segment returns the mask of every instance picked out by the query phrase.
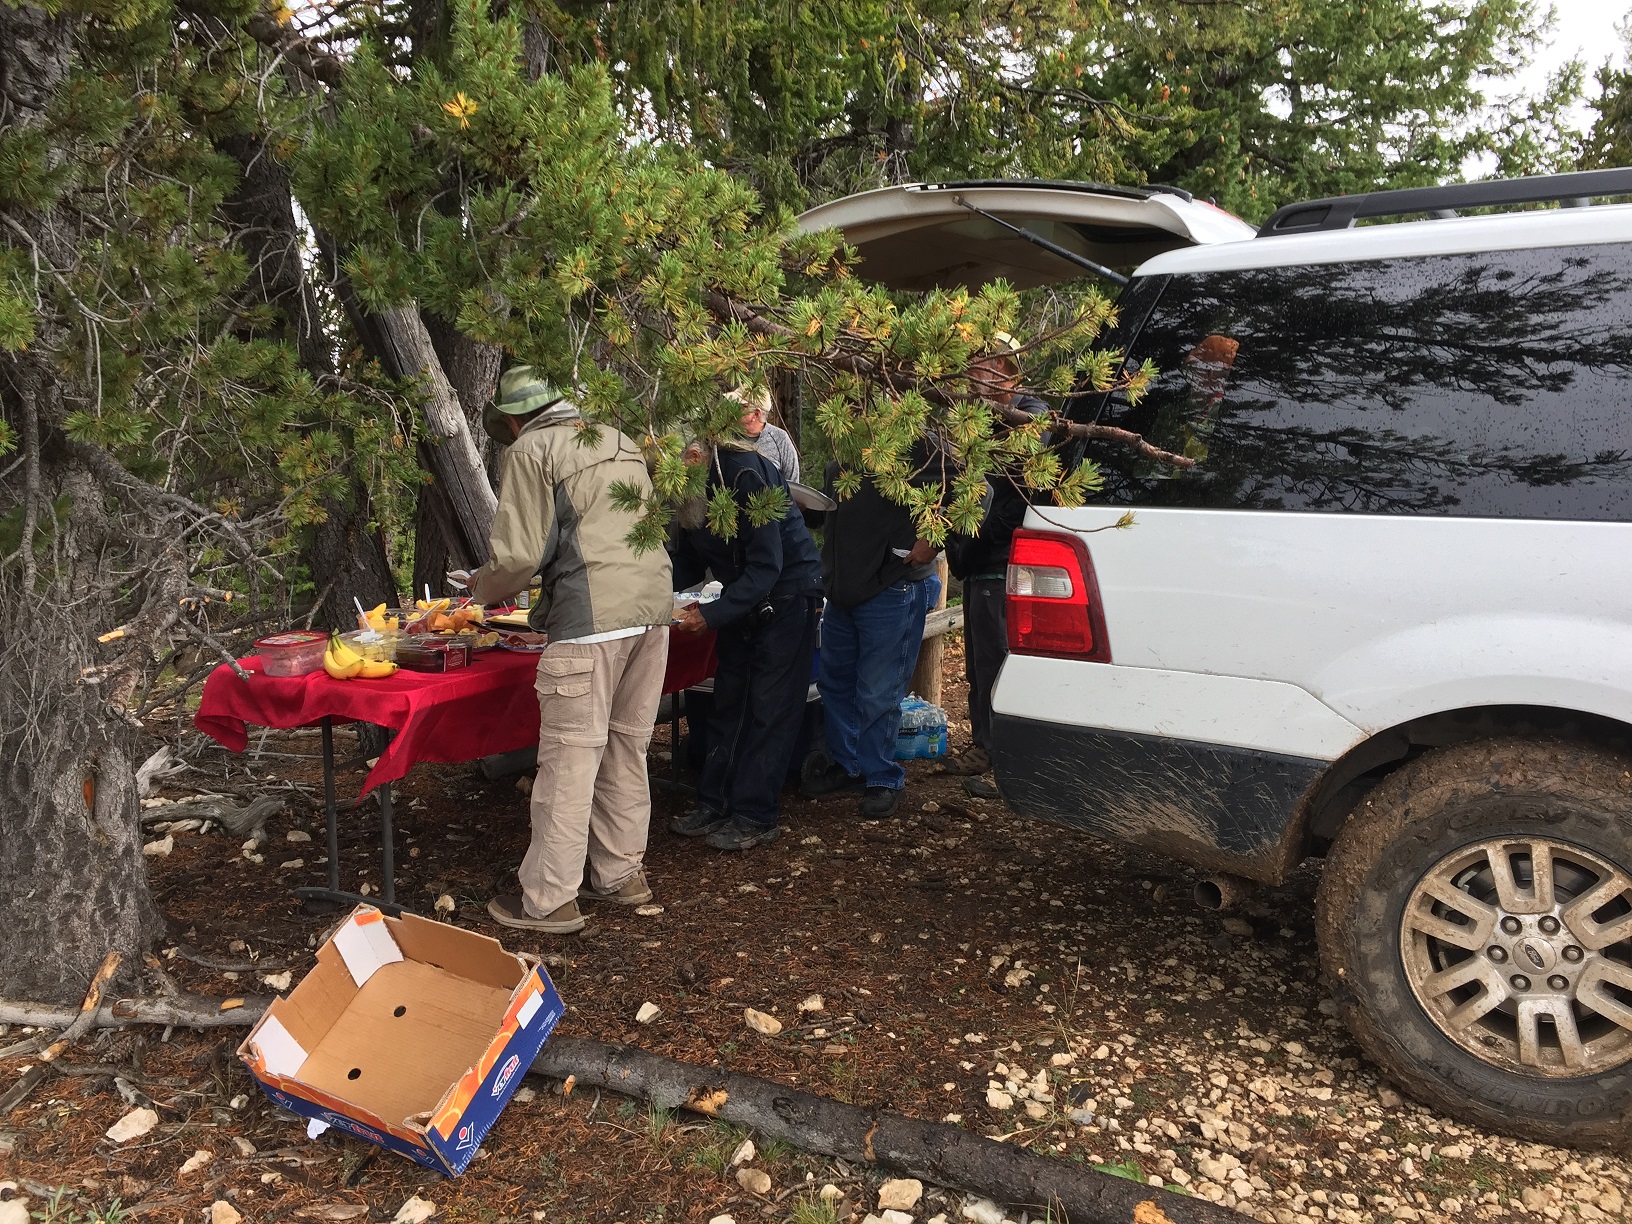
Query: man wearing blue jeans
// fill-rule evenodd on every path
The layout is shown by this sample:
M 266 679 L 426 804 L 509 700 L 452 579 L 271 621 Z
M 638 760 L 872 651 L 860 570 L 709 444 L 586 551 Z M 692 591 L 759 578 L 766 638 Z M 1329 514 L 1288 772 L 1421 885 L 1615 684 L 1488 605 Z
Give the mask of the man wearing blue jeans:
M 905 786 L 905 772 L 894 757 L 901 708 L 921 643 L 926 614 L 939 598 L 934 547 L 918 537 L 909 510 L 886 499 L 869 480 L 828 514 L 822 556 L 827 605 L 823 616 L 818 686 L 823 701 L 827 760 L 806 773 L 802 792 L 811 799 L 846 793 L 861 794 L 859 814 L 876 819 L 894 812 Z M 826 472 L 830 496 L 838 465 L 832 463 Z

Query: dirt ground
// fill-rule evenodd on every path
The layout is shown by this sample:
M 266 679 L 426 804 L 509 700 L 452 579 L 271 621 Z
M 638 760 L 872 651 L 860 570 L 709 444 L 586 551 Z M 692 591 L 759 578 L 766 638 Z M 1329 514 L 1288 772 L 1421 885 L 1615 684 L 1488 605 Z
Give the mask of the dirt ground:
M 787 802 L 783 840 L 743 855 L 722 855 L 662 829 L 683 800 L 657 792 L 648 865 L 660 915 L 596 906 L 584 935 L 537 938 L 493 927 L 483 907 L 495 890 L 509 890 L 527 839 L 526 800 L 512 785 L 485 781 L 472 766 L 418 766 L 399 788 L 398 901 L 426 915 L 448 896 L 451 921 L 543 954 L 569 1009 L 559 1030 L 758 1075 L 843 1100 L 954 1123 L 1044 1153 L 1198 1193 L 1263 1221 L 1622 1219 L 1632 1191 L 1632 1159 L 1518 1143 L 1437 1117 L 1388 1088 L 1330 1015 L 1313 952 L 1313 867 L 1228 919 L 1196 908 L 1188 869 L 966 798 L 957 780 L 916 761 L 896 817 L 862 823 L 850 801 Z M 745 1136 L 723 1125 L 533 1079 L 500 1120 L 467 1175 L 448 1181 L 333 1131 L 317 1142 L 260 1095 L 232 1053 L 242 1034 L 146 1030 L 87 1039 L 0 1126 L 0 1224 L 36 1218 L 61 1224 L 140 1217 L 214 1222 L 412 1218 L 416 1194 L 443 1220 L 506 1221 L 858 1221 L 875 1209 L 880 1174 L 766 1142 L 746 1165 L 770 1175 L 770 1192 L 751 1194 L 729 1164 Z M 176 925 L 154 964 L 183 988 L 217 996 L 269 992 L 286 970 L 298 981 L 331 917 L 304 916 L 288 889 L 322 880 L 322 811 L 305 797 L 320 777 L 315 734 L 275 735 L 241 758 L 177 730 L 192 767 L 163 792 L 174 799 L 219 787 L 303 786 L 257 846 L 212 830 L 173 832 L 173 851 L 150 859 L 154 894 Z M 379 889 L 376 809 L 371 803 L 342 819 L 342 881 Z M 918 1221 L 990 1209 L 933 1186 L 912 1213 Z M 123 1144 L 103 1134 L 137 1104 L 157 1104 L 159 1126 Z M 778 1016 L 785 1031 L 767 1038 L 745 1027 L 745 1007 Z M 962 688 L 954 681 L 945 695 L 961 743 Z M 0 1090 L 12 1084 L 30 1060 L 0 1060 Z M 665 731 L 660 727 L 653 770 L 667 774 Z M 955 638 L 946 656 L 948 678 L 962 676 Z M 661 1010 L 649 1025 L 634 1020 L 646 1002 Z

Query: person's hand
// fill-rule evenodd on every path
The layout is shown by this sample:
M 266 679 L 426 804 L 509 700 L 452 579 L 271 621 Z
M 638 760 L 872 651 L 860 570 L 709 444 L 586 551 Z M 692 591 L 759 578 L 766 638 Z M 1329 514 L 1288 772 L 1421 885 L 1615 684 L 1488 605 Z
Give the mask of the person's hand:
M 916 539 L 911 549 L 904 560 L 910 566 L 916 568 L 929 563 L 936 556 L 937 550 L 929 541 L 922 539 Z
M 674 627 L 683 632 L 692 633 L 701 633 L 707 631 L 709 627 L 700 610 L 699 605 L 693 603 L 682 610 L 675 623 Z

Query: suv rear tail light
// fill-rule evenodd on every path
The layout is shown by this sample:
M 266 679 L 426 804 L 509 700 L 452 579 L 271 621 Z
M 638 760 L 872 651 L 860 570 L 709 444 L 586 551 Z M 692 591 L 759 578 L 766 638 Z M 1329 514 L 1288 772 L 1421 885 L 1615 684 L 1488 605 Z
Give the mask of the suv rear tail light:
M 1076 534 L 1020 529 L 1013 536 L 1007 575 L 1007 629 L 1009 649 L 1014 653 L 1110 663 L 1111 659 L 1098 588 L 1088 548 Z

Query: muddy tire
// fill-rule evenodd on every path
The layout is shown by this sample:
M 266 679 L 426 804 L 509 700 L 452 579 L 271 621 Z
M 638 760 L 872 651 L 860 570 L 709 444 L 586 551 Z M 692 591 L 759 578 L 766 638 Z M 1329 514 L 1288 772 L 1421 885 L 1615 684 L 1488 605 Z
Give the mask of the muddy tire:
M 1570 743 L 1497 740 L 1456 746 L 1428 753 L 1380 782 L 1350 817 L 1326 862 L 1316 905 L 1320 956 L 1342 1016 L 1361 1046 L 1404 1091 L 1450 1116 L 1524 1138 L 1572 1146 L 1614 1145 L 1632 1139 L 1632 763 L 1604 751 Z

